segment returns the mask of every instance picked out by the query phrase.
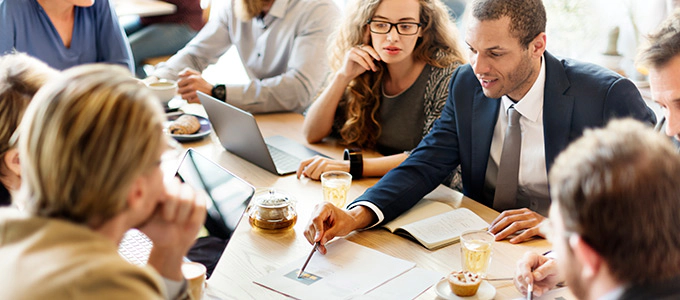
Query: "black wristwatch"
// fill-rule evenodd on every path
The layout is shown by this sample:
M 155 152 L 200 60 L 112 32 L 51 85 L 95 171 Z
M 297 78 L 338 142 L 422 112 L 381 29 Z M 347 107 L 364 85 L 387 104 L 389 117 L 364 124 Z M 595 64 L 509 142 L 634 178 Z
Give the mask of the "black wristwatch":
M 216 84 L 212 89 L 211 93 L 213 97 L 225 102 L 226 102 L 226 95 L 227 97 L 226 86 L 223 84 Z
M 361 150 L 359 149 L 349 148 L 351 149 L 345 149 L 343 156 L 344 160 L 349 160 L 350 164 L 350 173 L 353 179 L 360 179 L 363 175 L 363 159 Z

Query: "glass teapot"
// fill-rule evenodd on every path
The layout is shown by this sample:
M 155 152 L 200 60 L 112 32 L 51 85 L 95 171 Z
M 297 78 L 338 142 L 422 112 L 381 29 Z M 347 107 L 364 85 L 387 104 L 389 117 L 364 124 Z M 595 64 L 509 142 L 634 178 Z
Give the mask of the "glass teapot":
M 293 227 L 297 220 L 297 213 L 295 207 L 295 200 L 283 192 L 270 188 L 258 189 L 254 195 L 247 211 L 250 225 L 254 228 L 269 231 L 280 231 L 289 229 Z

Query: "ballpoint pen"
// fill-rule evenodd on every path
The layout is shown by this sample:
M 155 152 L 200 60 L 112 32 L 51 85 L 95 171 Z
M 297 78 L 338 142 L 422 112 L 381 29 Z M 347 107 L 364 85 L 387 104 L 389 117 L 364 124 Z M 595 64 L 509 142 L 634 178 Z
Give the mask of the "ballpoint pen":
M 529 283 L 527 289 L 527 300 L 533 300 L 533 281 Z
M 312 250 L 299 271 L 297 275 L 297 278 L 300 278 L 306 268 L 314 253 L 316 252 L 319 245 L 319 242 L 316 242 Z

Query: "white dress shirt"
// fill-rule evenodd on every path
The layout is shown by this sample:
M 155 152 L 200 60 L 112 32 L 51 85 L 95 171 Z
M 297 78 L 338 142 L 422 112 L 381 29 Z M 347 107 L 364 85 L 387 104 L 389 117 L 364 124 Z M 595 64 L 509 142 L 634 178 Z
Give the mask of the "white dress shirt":
M 525 96 L 516 103 L 511 100 L 507 95 L 502 96 L 501 107 L 497 121 L 495 125 L 490 151 L 490 157 L 489 164 L 494 163 L 496 168 L 499 166 L 508 118 L 507 112 L 512 104 L 521 115 L 520 124 L 522 138 L 518 182 L 518 199 L 523 200 L 528 204 L 535 198 L 549 199 L 547 171 L 545 157 L 545 148 L 543 118 L 544 89 L 545 85 L 545 65 L 542 58 L 540 71 L 536 80 Z
M 543 122 L 543 107 L 545 80 L 545 65 L 542 58 L 539 75 L 527 94 L 515 104 L 508 96 L 502 96 L 501 107 L 492 138 L 489 163 L 494 163 L 497 171 L 501 155 L 505 133 L 508 121 L 507 110 L 514 103 L 516 111 L 522 115 L 520 119 L 520 126 L 522 138 L 520 164 L 518 180 L 518 203 L 526 203 L 526 206 L 533 209 L 538 206 L 537 198 L 549 199 L 547 172 L 545 160 L 545 152 Z M 384 216 L 379 208 L 369 201 L 362 201 L 353 204 L 346 209 L 350 209 L 359 205 L 367 207 L 376 214 L 378 222 L 370 225 L 367 229 L 379 224 L 384 220 Z M 547 214 L 547 210 L 543 209 L 538 213 Z M 495 184 L 495 179 L 492 184 Z
M 340 16 L 340 10 L 332 0 L 276 0 L 264 18 L 255 18 L 244 23 L 235 16 L 232 7 L 234 1 L 230 0 L 208 22 L 191 42 L 165 63 L 159 64 L 153 75 L 160 78 L 177 79 L 177 74 L 186 67 L 201 71 L 209 65 L 214 63 L 233 45 L 237 48 L 240 58 L 251 81 L 245 85 L 227 84 L 227 102 L 245 110 L 255 113 L 262 112 L 287 111 L 303 112 L 319 91 L 330 70 L 326 53 L 326 42 Z

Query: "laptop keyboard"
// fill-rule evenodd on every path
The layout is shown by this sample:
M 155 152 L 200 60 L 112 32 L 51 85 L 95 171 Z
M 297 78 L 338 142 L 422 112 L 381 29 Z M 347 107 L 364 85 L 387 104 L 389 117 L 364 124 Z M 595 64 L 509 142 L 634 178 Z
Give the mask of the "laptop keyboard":
M 298 168 L 301 161 L 300 159 L 273 146 L 267 144 L 267 147 L 278 170 L 295 170 Z
M 138 230 L 132 229 L 127 231 L 119 246 L 119 254 L 128 261 L 133 264 L 140 265 L 146 265 L 151 250 L 153 246 L 152 241 L 148 237 Z

